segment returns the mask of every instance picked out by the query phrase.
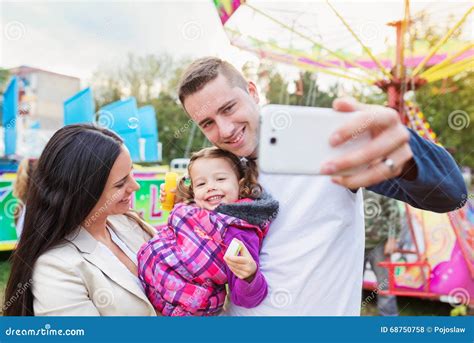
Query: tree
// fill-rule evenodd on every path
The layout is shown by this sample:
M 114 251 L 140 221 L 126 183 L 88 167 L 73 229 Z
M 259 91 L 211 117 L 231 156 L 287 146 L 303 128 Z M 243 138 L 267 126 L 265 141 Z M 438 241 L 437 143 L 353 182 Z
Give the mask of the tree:
M 100 69 L 93 74 L 93 83 L 94 95 L 97 109 L 115 101 L 120 100 L 123 96 L 123 87 L 116 73 L 111 69 Z
M 444 146 L 451 152 L 458 163 L 474 169 L 474 130 L 473 126 L 474 104 L 472 100 L 472 90 L 474 86 L 474 76 L 472 70 L 467 70 L 461 74 L 432 83 L 424 85 L 414 93 L 414 100 L 421 110 L 440 142 Z M 422 12 L 417 17 L 413 18 L 414 23 L 411 27 L 411 46 L 424 46 L 428 48 L 435 46 L 455 22 L 454 17 L 445 24 L 431 21 L 428 14 Z M 353 96 L 362 102 L 386 105 L 386 94 L 379 91 L 366 95 L 363 87 L 355 89 Z M 451 37 L 450 42 L 462 36 L 462 32 L 459 28 Z
M 9 71 L 5 69 L 1 68 L 0 69 L 0 95 L 3 94 L 4 91 L 7 84 L 7 82 L 9 79 Z
M 168 81 L 172 65 L 172 59 L 168 54 L 156 55 L 136 56 L 129 53 L 127 63 L 120 69 L 120 76 L 124 86 L 128 88 L 130 95 L 135 97 L 139 103 L 146 103 L 159 94 L 159 89 Z
M 193 123 L 178 102 L 176 89 L 183 69 L 188 60 L 184 59 L 176 63 L 167 55 L 158 55 L 136 56 L 129 54 L 126 63 L 112 67 L 101 67 L 93 76 L 94 95 L 98 108 L 127 96 L 134 96 L 137 100 L 138 107 L 149 103 L 154 107 L 157 118 L 159 138 L 163 148 L 163 163 L 168 163 L 175 158 L 185 157 L 186 147 L 189 141 L 191 152 L 199 150 L 204 146 L 209 144 L 202 133 L 197 128 L 192 135 Z
M 161 88 L 168 83 L 170 76 L 173 70 L 172 61 L 171 57 L 165 54 L 159 55 L 136 56 L 132 54 L 128 54 L 126 62 L 122 65 L 107 67 L 102 66 L 99 70 L 94 73 L 92 83 L 94 88 L 97 103 L 99 107 L 127 96 L 131 96 L 135 97 L 139 105 L 148 103 L 152 99 L 158 97 Z
M 436 133 L 440 142 L 452 152 L 454 157 L 459 164 L 467 166 L 474 170 L 474 103 L 472 99 L 474 83 L 474 73 L 467 70 L 464 74 L 450 80 L 448 92 L 442 92 L 446 88 L 446 83 L 441 80 L 426 86 L 417 91 L 416 96 L 416 100 L 435 133 Z
M 155 109 L 157 117 L 159 136 L 163 151 L 163 163 L 169 163 L 172 159 L 177 158 L 185 157 L 186 146 L 190 137 L 194 123 L 184 111 L 181 106 L 174 97 L 166 93 L 162 92 L 158 98 L 152 100 L 151 104 Z M 194 136 L 191 143 L 191 152 L 197 151 L 207 144 L 207 140 L 199 129 L 196 129 Z
M 270 69 L 268 72 L 268 88 L 266 92 L 266 97 L 269 103 L 276 104 L 282 104 L 319 107 L 332 107 L 332 101 L 337 97 L 337 84 L 332 86 L 328 92 L 322 91 L 317 84 L 317 74 L 306 71 L 300 75 L 300 79 L 296 81 L 296 92 L 290 94 L 288 90 L 289 83 L 284 79 L 282 75 L 275 70 Z

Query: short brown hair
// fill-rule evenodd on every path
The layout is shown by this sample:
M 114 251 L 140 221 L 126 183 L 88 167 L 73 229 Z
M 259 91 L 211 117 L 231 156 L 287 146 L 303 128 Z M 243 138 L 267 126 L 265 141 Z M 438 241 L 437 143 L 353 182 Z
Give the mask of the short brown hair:
M 178 91 L 180 101 L 184 108 L 184 101 L 187 96 L 191 95 L 200 90 L 209 82 L 217 78 L 219 74 L 222 74 L 232 86 L 239 87 L 247 92 L 247 81 L 237 69 L 229 63 L 216 57 L 205 57 L 196 60 L 188 66 L 186 70 L 184 71 L 179 84 Z
M 193 154 L 188 165 L 188 174 L 189 176 L 193 164 L 196 160 L 204 158 L 219 158 L 226 159 L 231 165 L 239 181 L 239 198 L 245 198 L 258 199 L 263 191 L 261 186 L 258 182 L 258 169 L 254 160 L 243 160 L 230 152 L 216 147 L 212 147 L 203 149 Z M 189 184 L 184 176 L 177 185 L 177 197 L 179 201 L 183 201 L 188 203 L 194 201 L 194 196 L 192 180 Z

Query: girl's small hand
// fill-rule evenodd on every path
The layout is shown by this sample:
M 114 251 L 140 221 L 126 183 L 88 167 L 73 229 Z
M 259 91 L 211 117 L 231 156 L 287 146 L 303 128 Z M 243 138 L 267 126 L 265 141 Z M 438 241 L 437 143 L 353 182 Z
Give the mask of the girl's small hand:
M 230 270 L 240 279 L 242 279 L 248 282 L 251 282 L 257 270 L 257 265 L 255 261 L 246 247 L 241 241 L 236 240 L 241 244 L 242 248 L 239 256 L 225 256 L 224 259 Z

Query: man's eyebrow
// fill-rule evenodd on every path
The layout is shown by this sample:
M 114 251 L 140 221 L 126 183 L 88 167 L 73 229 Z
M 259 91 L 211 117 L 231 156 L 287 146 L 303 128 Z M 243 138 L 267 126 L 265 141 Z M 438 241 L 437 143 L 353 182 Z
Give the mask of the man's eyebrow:
M 206 118 L 202 120 L 198 123 L 198 126 L 201 126 L 206 122 L 210 120 L 209 118 Z
M 231 99 L 227 101 L 222 105 L 218 108 L 217 113 L 221 112 L 232 103 L 235 102 L 236 99 Z M 205 123 L 210 120 L 210 118 L 206 118 L 202 120 L 198 123 L 198 126 L 202 126 Z
M 234 99 L 232 99 L 226 102 L 220 107 L 218 108 L 217 113 L 221 112 L 233 102 L 236 100 Z

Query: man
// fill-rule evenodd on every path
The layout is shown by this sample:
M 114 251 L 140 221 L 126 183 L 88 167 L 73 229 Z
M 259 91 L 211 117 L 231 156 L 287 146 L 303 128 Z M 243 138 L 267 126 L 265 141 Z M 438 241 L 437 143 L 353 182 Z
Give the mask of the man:
M 227 312 L 231 315 L 360 315 L 364 244 L 364 225 L 362 193 L 358 188 L 370 185 L 373 191 L 408 202 L 414 206 L 435 211 L 449 211 L 460 205 L 466 190 L 460 173 L 451 157 L 441 148 L 422 139 L 402 125 L 395 111 L 385 107 L 360 104 L 352 99 L 337 99 L 332 106 L 339 111 L 362 111 L 359 116 L 333 134 L 330 144 L 337 145 L 351 138 L 354 132 L 370 131 L 373 139 L 361 150 L 328 162 L 322 169 L 328 175 L 368 163 L 371 167 L 351 176 L 272 175 L 261 173 L 259 180 L 263 187 L 280 202 L 280 211 L 264 241 L 260 256 L 261 269 L 269 284 L 269 296 L 257 307 L 249 310 L 232 304 Z M 185 110 L 214 145 L 240 156 L 257 158 L 259 114 L 259 97 L 255 84 L 248 81 L 230 64 L 217 58 L 209 57 L 196 60 L 183 74 L 179 89 L 179 98 Z
M 389 280 L 388 270 L 378 265 L 381 262 L 387 259 L 397 249 L 397 238 L 399 237 L 402 225 L 400 211 L 396 200 L 384 196 L 364 189 L 363 193 L 364 197 L 365 229 L 365 239 L 364 272 L 367 261 L 375 275 L 377 284 L 376 290 L 377 298 L 377 305 L 380 315 L 385 316 L 398 316 L 398 309 L 396 296 L 392 295 L 382 295 L 378 292 L 382 290 L 388 290 Z

